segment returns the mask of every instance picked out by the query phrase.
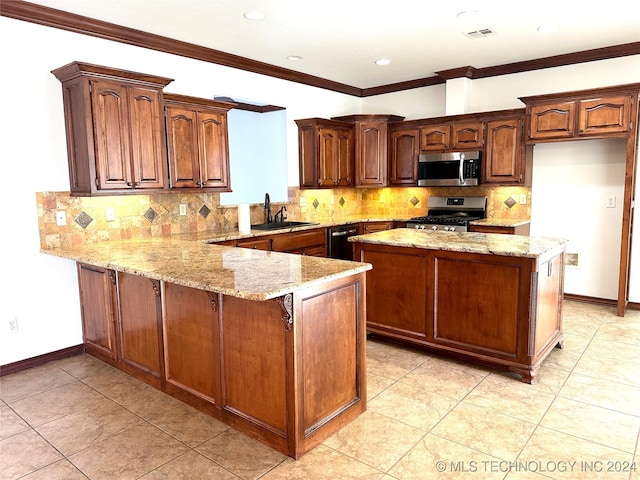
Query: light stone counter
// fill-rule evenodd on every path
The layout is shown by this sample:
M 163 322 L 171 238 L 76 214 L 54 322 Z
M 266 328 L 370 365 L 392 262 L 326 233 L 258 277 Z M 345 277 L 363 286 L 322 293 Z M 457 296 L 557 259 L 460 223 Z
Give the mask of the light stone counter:
M 534 258 L 546 258 L 549 254 L 553 254 L 563 247 L 569 241 L 564 239 L 515 235 L 491 234 L 468 232 L 451 232 L 408 229 L 404 228 L 385 231 L 364 235 L 350 237 L 348 241 L 385 245 L 447 251 Z
M 78 246 L 41 250 L 44 253 L 84 263 L 181 285 L 251 300 L 266 300 L 332 280 L 346 277 L 369 270 L 370 264 L 267 251 L 254 250 L 206 244 L 174 237 L 159 237 L 159 238 L 112 241 Z
M 499 227 L 517 227 L 523 225 L 529 224 L 530 220 L 517 219 L 499 218 L 486 218 L 484 219 L 470 222 L 470 225 L 484 226 Z

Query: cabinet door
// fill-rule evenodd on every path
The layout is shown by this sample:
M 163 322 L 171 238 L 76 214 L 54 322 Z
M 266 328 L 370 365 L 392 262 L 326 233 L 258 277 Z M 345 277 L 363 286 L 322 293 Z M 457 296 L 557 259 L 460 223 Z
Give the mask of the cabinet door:
M 317 145 L 319 138 L 316 127 L 306 125 L 298 127 L 299 157 L 299 182 L 301 188 L 312 188 L 317 187 L 318 181 L 318 165 L 319 145 Z
M 336 186 L 354 186 L 354 181 L 353 171 L 354 169 L 354 158 L 353 129 L 338 129 L 336 132 L 337 145 L 336 158 Z
M 522 129 L 522 119 L 517 119 L 487 122 L 487 136 L 486 157 L 484 161 L 484 183 L 496 183 L 505 184 L 524 183 L 524 157 L 521 139 Z
M 129 121 L 127 111 L 127 88 L 117 82 L 107 81 L 92 81 L 91 86 L 92 111 L 94 126 L 95 157 L 98 188 L 102 190 L 115 189 L 127 189 L 133 187 L 133 181 L 131 169 L 129 138 Z
M 452 125 L 451 130 L 451 149 L 480 149 L 483 145 L 483 135 L 484 131 L 482 121 L 468 124 Z
M 575 111 L 576 107 L 575 102 L 564 102 L 553 104 L 532 106 L 528 113 L 530 123 L 529 130 L 529 138 L 534 140 L 541 139 L 555 139 L 570 138 L 574 136 L 575 130 Z
M 419 132 L 417 128 L 412 130 L 394 131 L 391 133 L 390 180 L 390 185 L 417 185 L 418 162 L 419 148 Z
M 424 152 L 440 152 L 449 148 L 450 144 L 450 139 L 451 129 L 449 125 L 438 125 L 436 126 L 430 126 L 420 127 L 420 149 Z
M 119 327 L 121 368 L 131 374 L 159 388 L 163 372 L 162 335 L 160 287 L 159 281 L 118 271 Z
M 171 188 L 199 187 L 200 175 L 198 157 L 198 138 L 197 113 L 191 110 L 175 107 L 166 107 L 166 121 L 169 167 Z
M 319 131 L 318 187 L 332 187 L 336 185 L 337 180 L 337 166 L 338 138 L 337 132 L 333 129 L 327 128 L 320 128 Z
M 387 186 L 387 166 L 388 162 L 387 153 L 387 138 L 388 128 L 386 122 L 379 122 L 358 122 L 356 125 L 356 166 L 357 186 Z
M 631 118 L 630 114 L 631 110 L 631 96 L 619 96 L 609 98 L 590 100 L 584 100 L 579 102 L 579 133 L 581 136 L 586 135 L 595 135 L 621 133 L 627 133 L 630 129 Z
M 115 317 L 115 272 L 107 269 L 78 263 L 77 267 L 79 284 L 83 335 L 83 340 L 87 352 L 113 364 L 117 359 L 116 348 Z
M 199 153 L 201 165 L 201 176 L 202 186 L 206 187 L 222 189 L 229 189 L 230 185 L 227 129 L 226 114 L 215 113 L 211 112 L 198 112 L 199 134 Z
M 136 87 L 128 87 L 127 91 L 128 95 L 129 123 L 132 172 L 134 188 L 151 189 L 162 189 L 165 185 L 165 162 L 164 145 L 165 137 L 162 122 L 162 105 L 159 91 L 155 89 Z

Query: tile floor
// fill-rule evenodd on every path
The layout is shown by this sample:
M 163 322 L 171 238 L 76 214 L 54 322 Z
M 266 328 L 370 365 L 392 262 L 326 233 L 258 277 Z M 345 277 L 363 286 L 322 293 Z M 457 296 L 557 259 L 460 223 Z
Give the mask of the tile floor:
M 613 308 L 566 301 L 564 320 L 566 336 L 565 350 L 556 349 L 544 363 L 535 386 L 523 384 L 512 375 L 445 359 L 434 355 L 370 340 L 368 344 L 368 411 L 297 462 L 274 451 L 178 401 L 131 378 L 89 356 L 81 355 L 0 378 L 0 478 L 37 480 L 168 479 L 266 479 L 358 479 L 375 480 L 449 478 L 494 479 L 594 478 L 611 479 L 640 479 L 640 447 L 640 376 L 640 312 L 629 312 L 625 318 L 615 317 Z

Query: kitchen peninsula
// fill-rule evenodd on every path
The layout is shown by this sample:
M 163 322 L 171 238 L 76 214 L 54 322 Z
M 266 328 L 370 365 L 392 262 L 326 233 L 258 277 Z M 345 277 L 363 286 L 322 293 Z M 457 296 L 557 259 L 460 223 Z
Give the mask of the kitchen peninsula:
M 396 229 L 349 238 L 355 245 L 355 260 L 372 264 L 374 268 L 367 272 L 367 330 L 378 335 L 412 345 L 426 348 L 468 360 L 512 371 L 521 375 L 522 381 L 533 384 L 541 363 L 554 347 L 563 347 L 562 310 L 565 246 L 567 241 L 562 239 L 464 232 L 448 232 L 408 229 Z
M 87 352 L 294 458 L 298 458 L 366 410 L 364 297 L 366 264 L 291 254 L 214 245 L 172 237 L 105 242 L 42 250 L 46 253 L 76 261 L 78 266 L 84 341 Z

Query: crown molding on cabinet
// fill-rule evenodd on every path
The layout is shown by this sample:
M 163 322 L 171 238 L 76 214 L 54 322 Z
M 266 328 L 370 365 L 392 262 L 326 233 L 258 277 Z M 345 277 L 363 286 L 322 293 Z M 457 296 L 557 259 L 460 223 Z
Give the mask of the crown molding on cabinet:
M 0 16 L 16 19 L 123 43 L 230 67 L 358 97 L 365 97 L 401 91 L 444 83 L 449 79 L 464 77 L 472 79 L 476 79 L 613 58 L 640 54 L 640 42 L 635 42 L 531 60 L 481 68 L 466 66 L 438 72 L 436 76 L 428 77 L 363 89 L 311 75 L 253 60 L 224 52 L 114 24 L 19 0 L 3 0 L 0 4 Z

